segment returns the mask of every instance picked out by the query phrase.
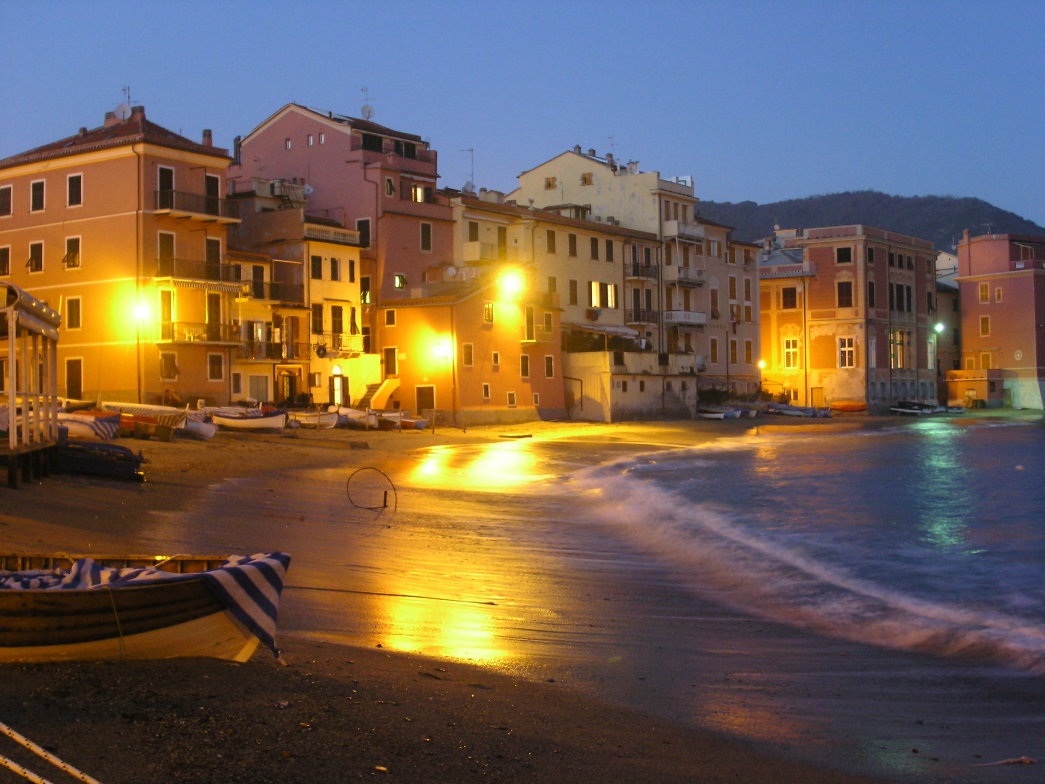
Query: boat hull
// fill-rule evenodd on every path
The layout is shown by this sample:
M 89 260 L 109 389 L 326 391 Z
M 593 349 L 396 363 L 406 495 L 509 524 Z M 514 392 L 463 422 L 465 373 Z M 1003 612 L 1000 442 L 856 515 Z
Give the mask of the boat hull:
M 254 432 L 281 432 L 284 428 L 286 420 L 286 414 L 282 412 L 257 416 L 232 416 L 215 413 L 211 415 L 214 423 L 221 429 Z
M 289 416 L 293 420 L 299 423 L 300 427 L 316 429 L 329 429 L 333 428 L 338 424 L 339 418 L 339 412 L 336 410 L 331 412 L 298 411 L 290 412 Z

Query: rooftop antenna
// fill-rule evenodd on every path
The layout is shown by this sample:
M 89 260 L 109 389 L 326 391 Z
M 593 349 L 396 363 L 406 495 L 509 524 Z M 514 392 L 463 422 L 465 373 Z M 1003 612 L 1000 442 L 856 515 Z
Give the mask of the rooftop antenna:
M 369 93 L 368 88 L 364 86 L 361 90 L 364 95 L 364 103 L 361 109 L 361 117 L 365 120 L 370 120 L 374 114 L 374 109 L 370 104 Z
M 470 173 L 469 182 L 474 183 L 474 148 L 467 148 L 459 151 L 470 153 Z
M 126 120 L 131 114 L 131 88 L 128 86 L 124 86 L 123 90 L 126 99 L 124 103 L 119 104 L 114 111 L 114 115 L 121 121 Z

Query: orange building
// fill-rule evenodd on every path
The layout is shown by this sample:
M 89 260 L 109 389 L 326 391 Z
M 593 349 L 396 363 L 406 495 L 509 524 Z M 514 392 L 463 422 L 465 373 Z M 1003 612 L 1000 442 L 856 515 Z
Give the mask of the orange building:
M 174 399 L 229 402 L 231 358 L 241 342 L 231 326 L 234 301 L 241 291 L 226 257 L 226 226 L 238 222 L 225 199 L 225 172 L 230 160 L 225 150 L 213 146 L 210 131 L 203 131 L 202 143 L 193 142 L 146 119 L 145 108 L 122 106 L 106 115 L 103 125 L 0 161 L 0 279 L 15 284 L 60 311 L 62 322 L 58 352 L 58 391 L 65 397 L 154 403 Z

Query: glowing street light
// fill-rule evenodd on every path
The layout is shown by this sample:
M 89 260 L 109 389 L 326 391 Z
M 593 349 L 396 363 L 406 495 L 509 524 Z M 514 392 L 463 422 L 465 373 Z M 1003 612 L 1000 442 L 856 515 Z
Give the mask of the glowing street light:
M 503 299 L 517 299 L 522 293 L 525 288 L 525 278 L 522 272 L 517 269 L 506 269 L 499 274 L 498 281 L 498 291 Z

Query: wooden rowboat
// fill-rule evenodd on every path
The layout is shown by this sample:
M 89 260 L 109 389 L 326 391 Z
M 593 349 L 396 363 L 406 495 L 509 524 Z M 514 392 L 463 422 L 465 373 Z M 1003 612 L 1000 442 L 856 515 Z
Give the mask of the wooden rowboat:
M 328 429 L 333 428 L 338 424 L 339 418 L 339 414 L 336 409 L 333 411 L 317 411 L 313 410 L 305 411 L 293 411 L 289 412 L 290 419 L 297 422 L 300 427 L 315 429 Z
M 212 421 L 222 429 L 246 431 L 271 432 L 282 432 L 286 423 L 287 415 L 285 411 L 279 410 L 268 412 L 262 412 L 256 409 L 243 409 L 241 413 L 230 413 L 226 410 L 221 412 L 215 411 L 211 412 Z
M 274 645 L 275 615 L 290 556 L 276 553 L 239 558 L 177 556 L 169 559 L 104 557 L 77 560 L 67 556 L 0 555 L 0 576 L 6 586 L 0 590 L 0 662 L 119 659 L 151 659 L 204 656 L 243 662 L 248 660 L 262 640 L 278 655 Z M 56 574 L 63 584 L 53 586 Z M 37 582 L 51 587 L 32 587 Z

